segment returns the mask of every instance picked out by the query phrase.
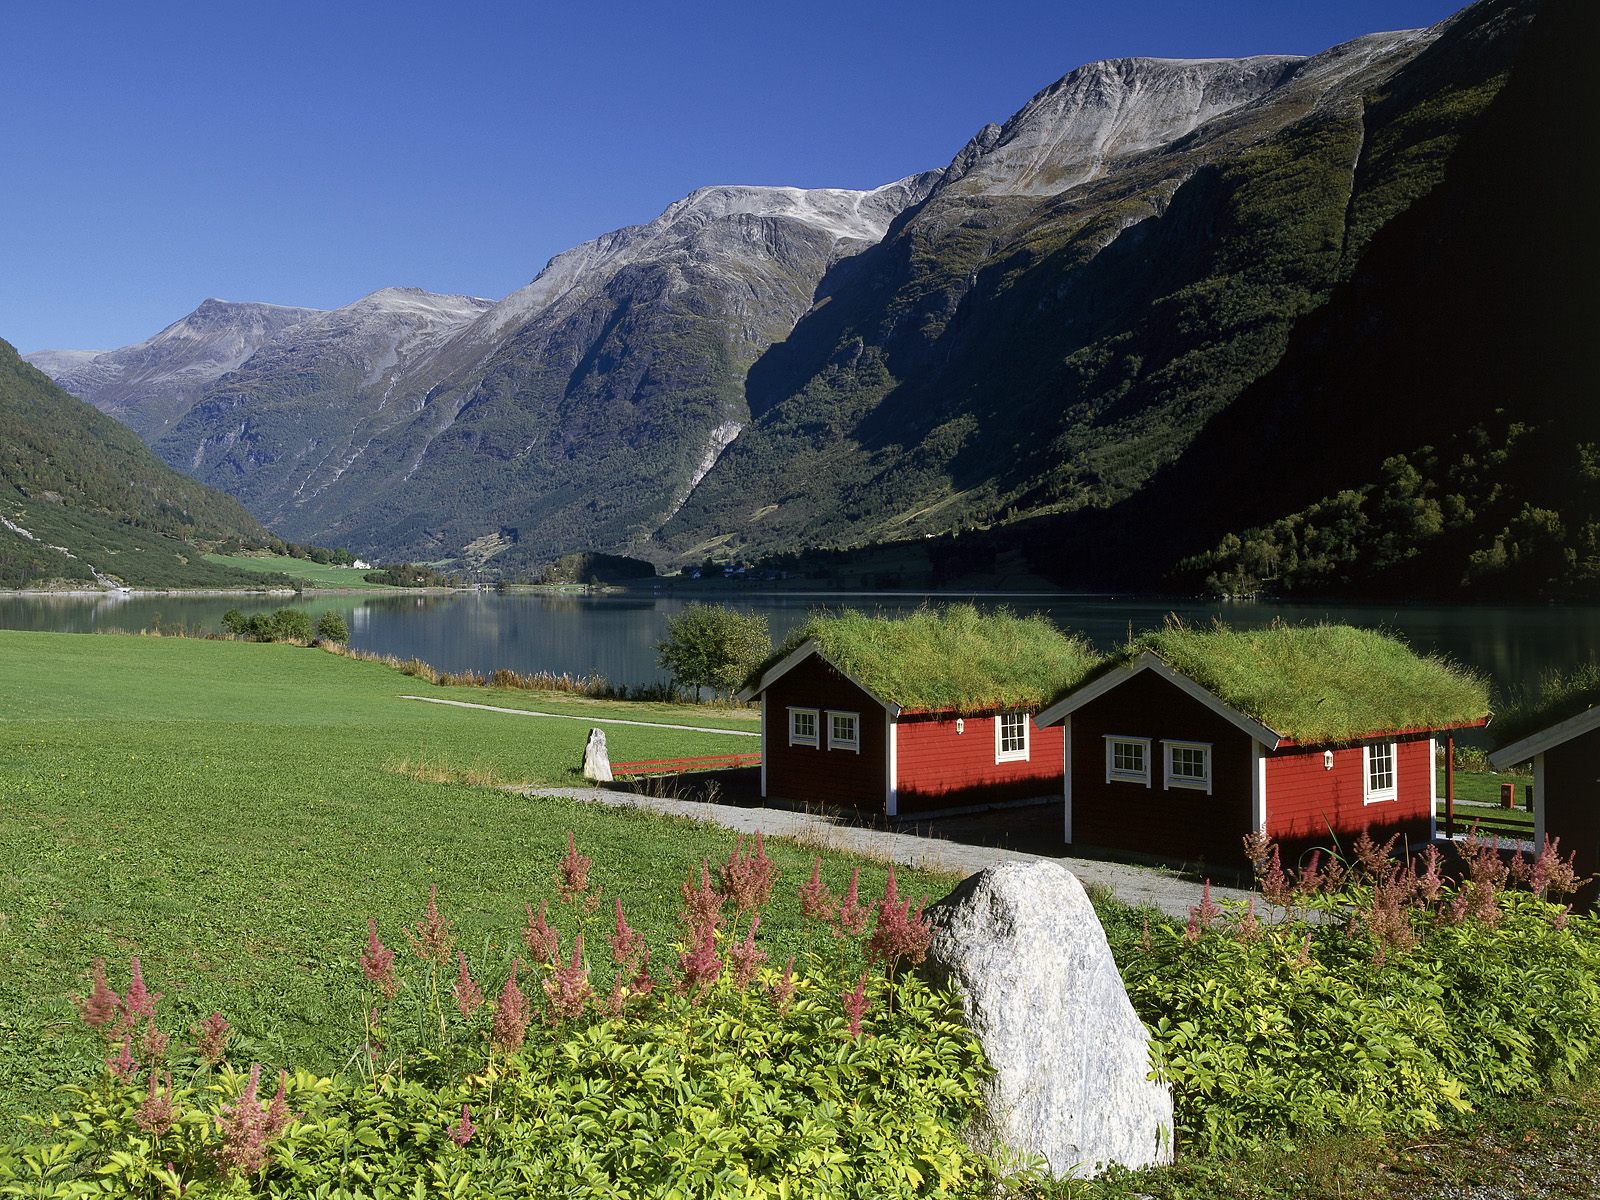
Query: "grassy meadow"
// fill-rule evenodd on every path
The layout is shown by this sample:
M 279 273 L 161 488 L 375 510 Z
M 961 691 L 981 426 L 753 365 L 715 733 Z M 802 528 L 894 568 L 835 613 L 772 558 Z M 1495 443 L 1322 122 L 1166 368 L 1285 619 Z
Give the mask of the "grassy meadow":
M 363 995 L 357 961 L 371 915 L 388 945 L 405 953 L 404 926 L 419 916 L 431 884 L 485 987 L 498 987 L 519 944 L 524 904 L 555 896 L 551 876 L 570 829 L 607 893 L 598 923 L 619 894 L 662 969 L 672 964 L 679 885 L 692 863 L 726 858 L 733 836 L 704 826 L 554 799 L 529 799 L 482 785 L 486 782 L 574 783 L 588 726 L 585 721 L 519 717 L 398 699 L 414 693 L 564 713 L 755 729 L 755 713 L 579 700 L 552 694 L 434 687 L 385 667 L 282 644 L 0 631 L 0 1138 L 20 1133 L 19 1114 L 50 1106 L 49 1088 L 88 1071 L 95 1046 L 81 1029 L 67 996 L 86 990 L 91 960 L 106 957 L 113 987 L 125 987 L 128 955 L 139 955 L 150 987 L 187 1023 L 219 1009 L 239 1031 L 237 1059 L 337 1070 L 361 1038 Z M 614 760 L 713 754 L 752 749 L 752 738 L 614 725 L 605 727 Z M 807 942 L 793 890 L 809 872 L 811 850 L 777 843 L 768 849 L 782 874 L 760 938 L 778 961 Z M 906 871 L 912 894 L 943 895 L 951 881 Z M 842 887 L 852 863 L 825 853 L 825 874 Z M 884 870 L 863 864 L 863 895 L 881 893 Z M 604 958 L 601 928 L 589 938 Z
M 369 582 L 364 577 L 370 569 L 319 563 L 292 557 L 267 553 L 227 554 L 211 553 L 203 557 L 208 562 L 248 572 L 289 576 L 309 587 L 372 591 L 390 591 L 401 590 L 386 584 Z

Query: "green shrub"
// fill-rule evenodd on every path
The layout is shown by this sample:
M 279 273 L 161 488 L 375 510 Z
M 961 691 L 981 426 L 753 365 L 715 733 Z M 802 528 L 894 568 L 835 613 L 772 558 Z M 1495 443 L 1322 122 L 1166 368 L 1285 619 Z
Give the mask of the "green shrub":
M 319 640 L 341 643 L 349 642 L 349 631 L 347 623 L 341 615 L 335 612 L 330 611 L 322 614 L 316 625 L 316 635 Z
M 222 624 L 227 632 L 261 642 L 284 641 L 297 641 L 309 644 L 314 638 L 313 624 L 309 614 L 302 610 L 284 607 L 267 614 L 259 613 L 245 617 L 238 609 L 230 609 L 223 615 Z M 345 627 L 341 617 L 330 613 L 324 619 L 330 616 L 339 622 L 340 628 Z

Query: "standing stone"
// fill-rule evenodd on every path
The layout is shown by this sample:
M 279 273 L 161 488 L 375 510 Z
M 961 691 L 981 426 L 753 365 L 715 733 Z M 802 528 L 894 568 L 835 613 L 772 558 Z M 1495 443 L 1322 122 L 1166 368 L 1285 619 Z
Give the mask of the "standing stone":
M 1129 1000 L 1097 916 L 1076 877 L 1056 862 L 1006 862 L 974 875 L 928 912 L 935 929 L 928 955 L 928 972 L 936 983 L 958 985 L 968 1020 L 994 1073 L 985 1083 L 985 1107 L 966 1135 L 979 1151 L 994 1148 L 997 1142 L 1021 1154 L 1043 1156 L 1053 1176 L 1088 1176 L 1115 1162 L 1134 1168 L 1173 1160 L 1173 1104 L 1168 1084 L 1148 1078 L 1152 1064 L 1148 1034 Z
M 609 782 L 614 779 L 609 761 L 605 732 L 598 728 L 591 728 L 583 757 L 582 772 L 585 778 L 598 782 Z

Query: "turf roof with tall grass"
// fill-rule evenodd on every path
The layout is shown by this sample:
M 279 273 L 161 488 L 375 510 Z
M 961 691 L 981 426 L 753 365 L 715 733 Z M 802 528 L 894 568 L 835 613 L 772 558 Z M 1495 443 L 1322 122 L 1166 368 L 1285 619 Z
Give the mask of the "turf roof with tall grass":
M 1293 626 L 1278 624 L 1264 629 L 1234 630 L 1219 623 L 1203 630 L 1172 622 L 1165 628 L 1140 635 L 1114 659 L 1124 666 L 1146 650 L 1216 695 L 1224 703 L 1296 743 L 1349 743 L 1371 734 L 1414 729 L 1440 729 L 1480 722 L 1491 713 L 1487 680 L 1441 656 L 1419 656 L 1399 639 L 1373 630 L 1330 624 Z
M 1531 735 L 1579 715 L 1600 704 L 1600 662 L 1591 661 L 1568 672 L 1550 672 L 1542 678 L 1537 696 L 1525 698 L 1512 705 L 1505 715 L 1496 721 L 1493 745 L 1497 749 L 1509 746 Z
M 1086 640 L 1065 635 L 1041 615 L 1019 616 L 1003 608 L 984 615 L 971 605 L 954 605 L 939 609 L 926 608 L 895 618 L 852 612 L 817 616 L 791 633 L 779 649 L 753 672 L 746 684 L 753 689 L 766 671 L 809 640 L 815 640 L 825 658 L 881 699 L 905 709 L 977 712 L 1014 708 L 1039 709 L 1053 696 L 1078 684 L 1101 660 Z

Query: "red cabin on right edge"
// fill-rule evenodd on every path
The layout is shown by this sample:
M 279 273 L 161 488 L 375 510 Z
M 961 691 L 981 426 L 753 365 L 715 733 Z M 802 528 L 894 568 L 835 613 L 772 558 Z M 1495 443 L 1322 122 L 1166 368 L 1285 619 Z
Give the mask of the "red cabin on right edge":
M 1380 842 L 1397 833 L 1414 848 L 1434 838 L 1436 733 L 1486 724 L 1490 714 L 1485 681 L 1441 660 L 1419 657 L 1399 641 L 1373 631 L 1326 625 L 1236 631 L 1219 626 L 1201 631 L 1175 625 L 1139 638 L 1101 670 L 1038 713 L 1038 726 L 1062 726 L 1065 740 L 1064 839 L 1070 845 L 1165 861 L 1245 868 L 1244 836 L 1261 831 L 1280 845 L 1286 865 L 1312 847 L 1345 847 L 1365 829 Z

